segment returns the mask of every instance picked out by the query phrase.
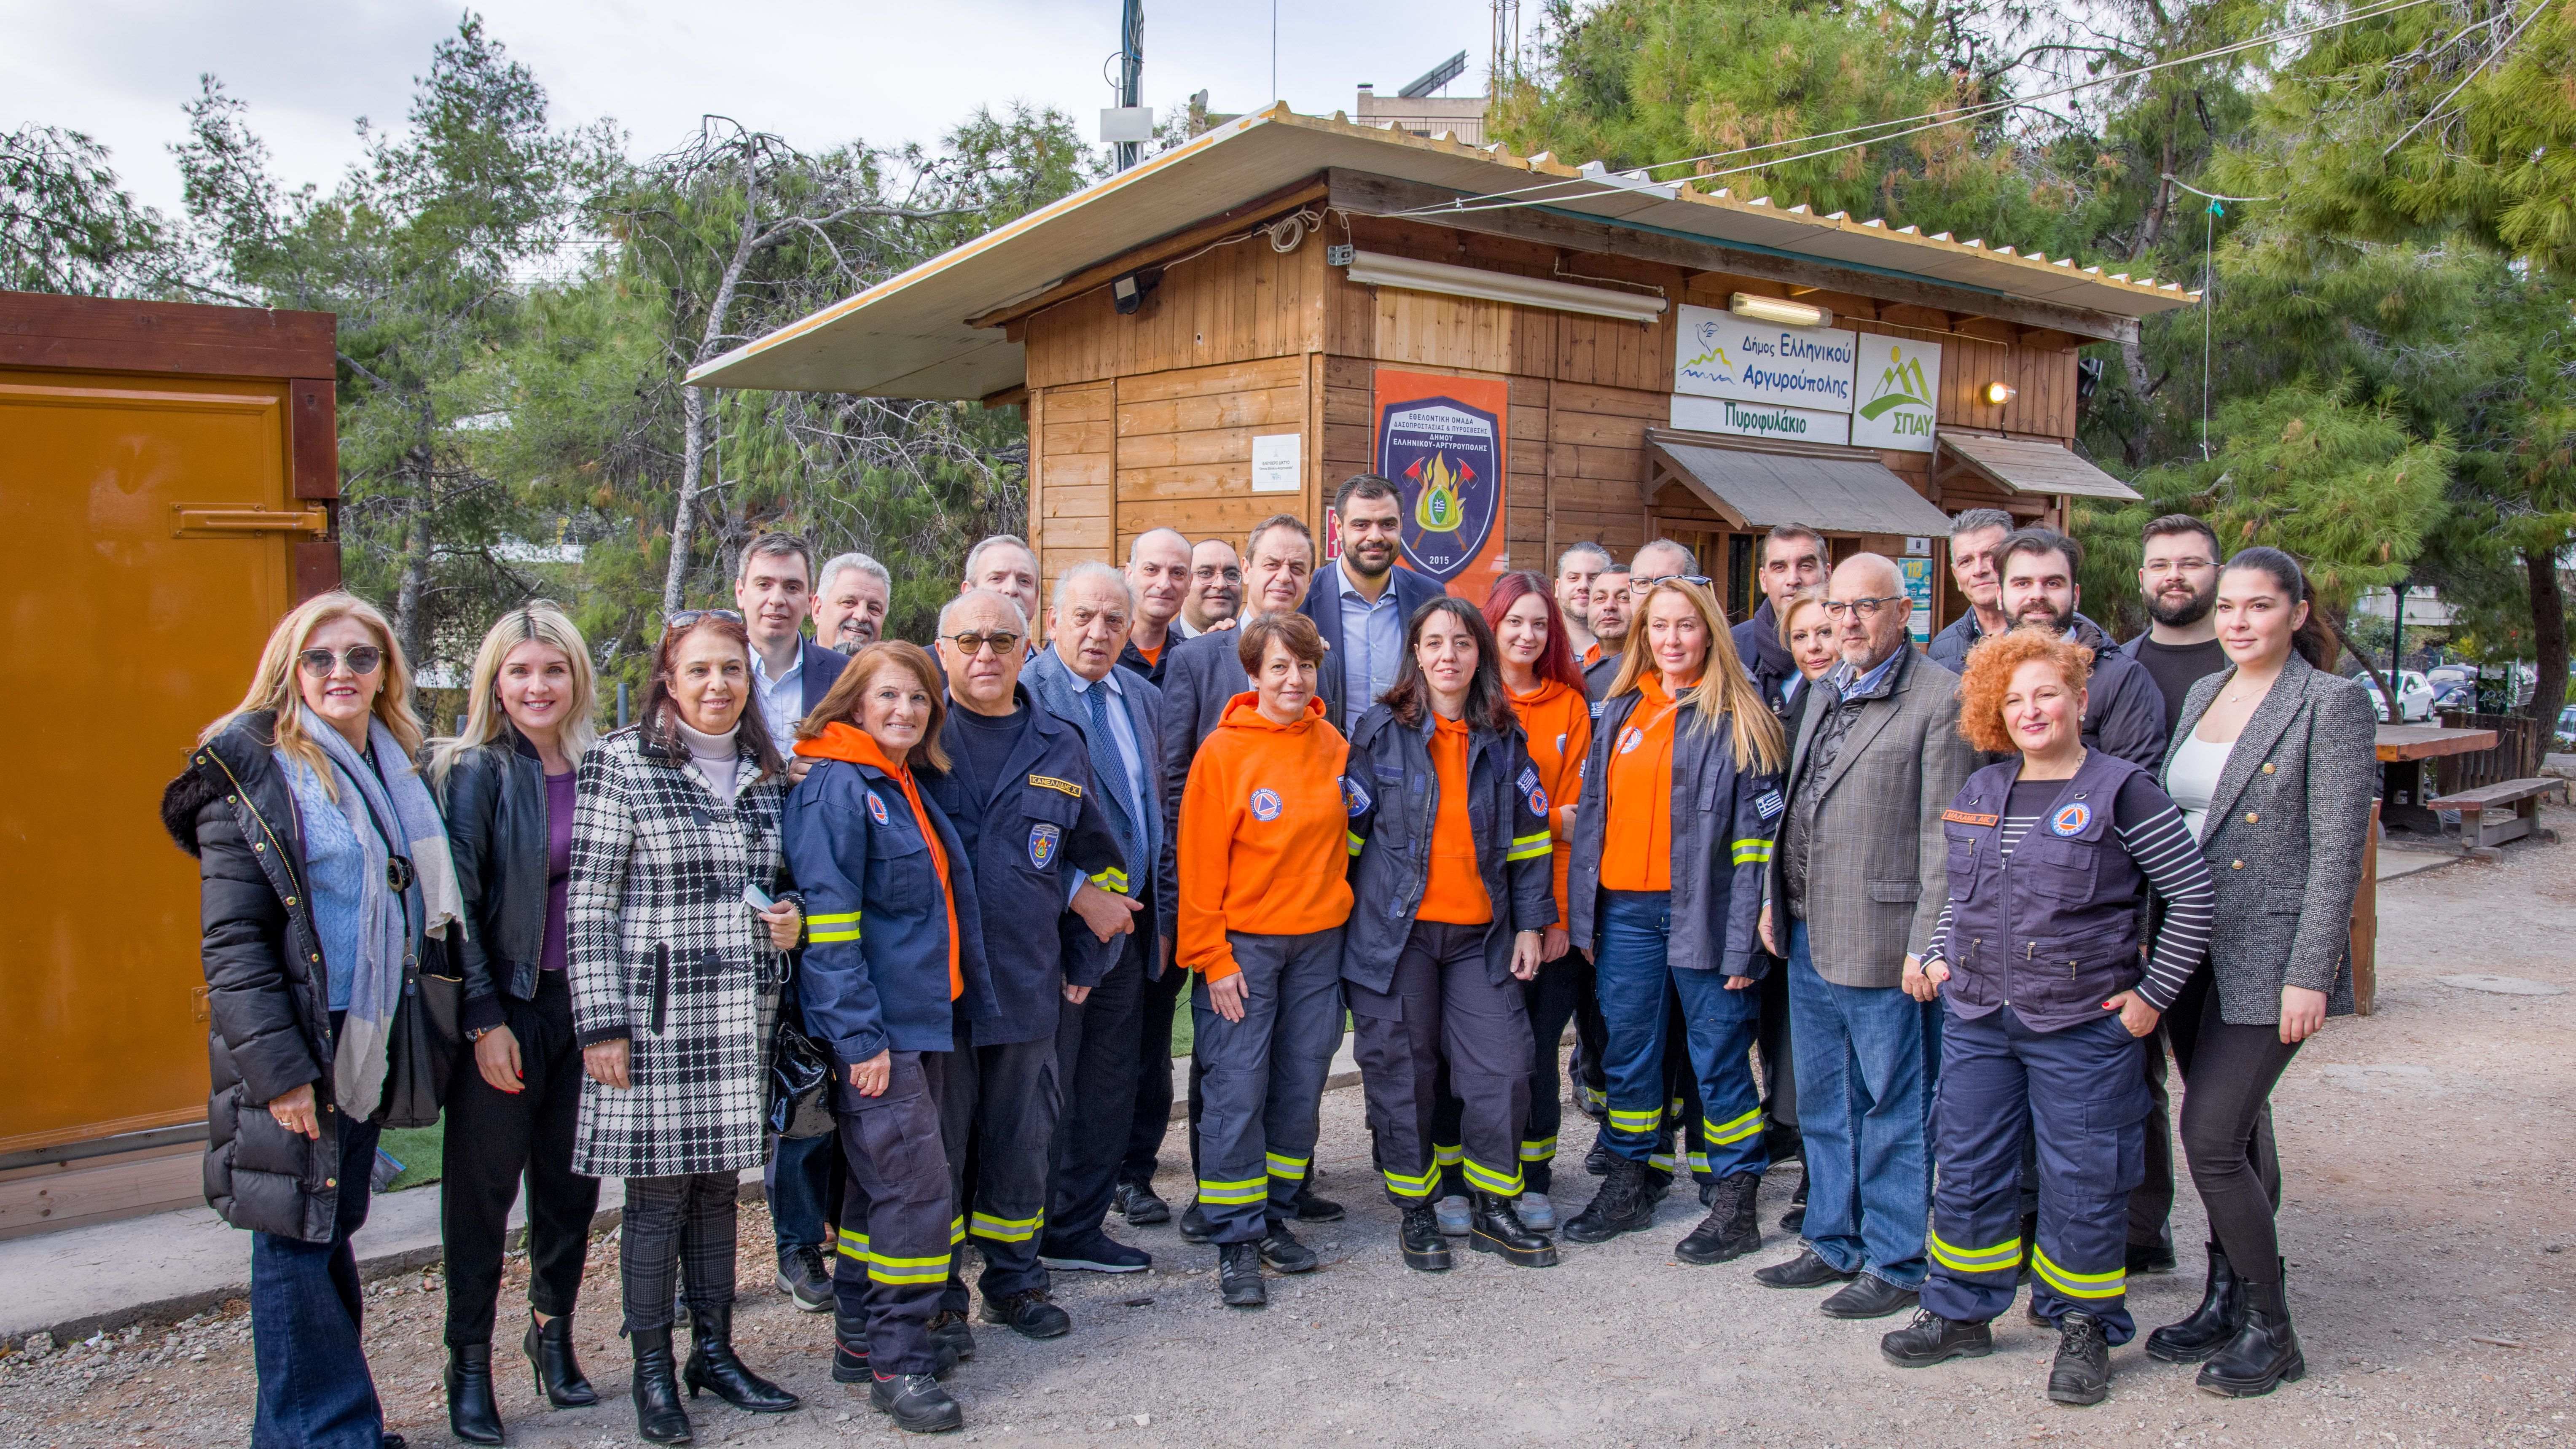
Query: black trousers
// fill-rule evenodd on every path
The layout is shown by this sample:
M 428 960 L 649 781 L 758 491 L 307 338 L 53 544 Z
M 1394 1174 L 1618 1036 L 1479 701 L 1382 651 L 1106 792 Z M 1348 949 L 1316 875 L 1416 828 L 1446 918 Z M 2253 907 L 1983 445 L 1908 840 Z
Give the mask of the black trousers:
M 862 1096 L 850 1083 L 850 1064 L 835 1062 L 834 1101 L 841 1158 L 846 1165 L 834 1267 L 837 1336 L 845 1345 L 866 1347 L 874 1371 L 885 1375 L 932 1373 L 935 1353 L 926 1330 L 947 1280 L 957 1239 L 946 1151 L 942 1143 L 935 1066 L 953 1054 L 892 1052 L 887 1091 L 875 1097 Z
M 1795 1150 L 1798 1140 L 1798 1121 L 1786 963 L 1776 960 L 1757 986 L 1760 995 L 1757 1042 L 1763 1066 L 1763 1095 L 1766 1120 L 1766 1145 L 1774 1162 Z
M 1435 1161 L 1452 1149 L 1441 1122 L 1444 1084 L 1456 1111 L 1457 1167 L 1468 1187 L 1513 1198 L 1526 1190 L 1518 1156 L 1531 1101 L 1525 1046 L 1531 1035 L 1520 982 L 1491 983 L 1484 944 L 1488 926 L 1415 922 L 1384 994 L 1345 980 L 1377 1165 L 1392 1199 L 1400 1205 L 1426 1200 L 1450 1163 Z
M 2160 1020 L 2156 1030 L 2144 1039 L 2143 1065 L 2150 1106 L 2144 1125 L 2144 1178 L 2128 1198 L 2126 1240 L 2131 1248 L 2155 1245 L 2165 1242 L 2175 1190 L 2174 1165 L 2167 1055 L 2169 1020 Z
M 672 1328 L 675 1293 L 684 1281 L 690 1307 L 721 1307 L 734 1302 L 740 1174 L 729 1170 L 663 1177 L 626 1179 L 621 1241 L 624 1330 L 631 1334 Z
M 985 1266 L 976 1287 L 990 1300 L 1048 1286 L 1049 1276 L 1037 1253 L 1044 1226 L 1049 1173 L 1062 1096 L 1054 1036 L 1031 1041 L 964 1048 L 944 1054 L 931 1072 L 956 1212 L 964 1214 L 964 1237 L 983 1255 Z M 965 1242 L 957 1244 L 940 1309 L 964 1312 L 970 1304 L 964 1276 Z
M 1579 948 L 1570 948 L 1562 958 L 1542 965 L 1536 977 L 1521 986 L 1534 1042 L 1529 1077 L 1528 1116 L 1518 1154 L 1528 1191 L 1545 1195 L 1552 1187 L 1552 1170 L 1561 1124 L 1560 1046 L 1564 1030 L 1593 992 L 1591 961 Z
M 1150 1185 L 1156 1172 L 1160 1149 L 1165 1139 L 1174 1098 L 1171 1040 L 1177 1007 L 1188 987 L 1192 974 L 1174 962 L 1165 965 L 1161 978 L 1141 982 L 1135 1101 L 1126 1146 L 1117 1174 L 1118 1183 Z M 1194 1173 L 1196 1160 L 1197 1095 L 1192 1091 L 1190 1142 Z M 1196 1071 L 1193 1052 L 1193 1083 L 1195 1089 Z
M 2214 1236 L 2239 1278 L 2254 1282 L 2275 1282 L 2281 1269 L 2275 1217 L 2283 1187 L 2270 1115 L 2269 1096 L 2299 1048 L 2280 1042 L 2277 1024 L 2231 1025 L 2225 1022 L 2205 970 L 2186 989 L 2167 1018 L 2186 1093 L 2179 1128 L 2182 1146 Z
M 543 971 L 533 1001 L 500 998 L 506 1025 L 519 1046 L 522 1089 L 513 1095 L 486 1083 L 465 1047 L 446 1105 L 440 1208 L 447 1269 L 447 1344 L 489 1343 L 493 1335 L 510 1206 L 526 1184 L 531 1308 L 550 1317 L 572 1314 L 583 1273 L 589 1230 L 597 1209 L 599 1181 L 570 1170 L 583 1071 L 564 972 Z
M 1054 1047 L 1064 1094 L 1053 1147 L 1052 1175 L 1043 1243 L 1074 1243 L 1100 1228 L 1107 1214 L 1138 1106 L 1139 1035 L 1144 1013 L 1146 936 L 1132 932 L 1118 961 L 1082 1003 L 1062 1005 Z M 1168 1035 L 1165 1031 L 1164 1091 L 1169 1092 Z

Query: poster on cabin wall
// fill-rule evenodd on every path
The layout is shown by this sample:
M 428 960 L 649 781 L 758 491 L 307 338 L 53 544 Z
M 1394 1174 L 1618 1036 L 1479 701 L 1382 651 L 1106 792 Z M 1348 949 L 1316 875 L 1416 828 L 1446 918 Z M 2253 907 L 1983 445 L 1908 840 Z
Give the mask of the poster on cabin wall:
M 1935 450 L 1935 427 L 1943 351 L 1940 344 L 1880 334 L 1861 334 L 1854 407 L 1850 425 L 1850 442 L 1856 446 L 1930 453 Z
M 1847 329 L 1796 327 L 1744 318 L 1727 311 L 1687 304 L 1678 307 L 1674 390 L 1679 393 L 1788 408 L 1837 413 L 1852 413 L 1856 361 L 1861 335 Z
M 1397 483 L 1402 493 L 1401 563 L 1440 582 L 1449 593 L 1481 605 L 1494 582 L 1509 569 L 1504 485 L 1509 386 L 1507 380 L 1403 372 L 1380 367 L 1375 373 L 1375 471 Z

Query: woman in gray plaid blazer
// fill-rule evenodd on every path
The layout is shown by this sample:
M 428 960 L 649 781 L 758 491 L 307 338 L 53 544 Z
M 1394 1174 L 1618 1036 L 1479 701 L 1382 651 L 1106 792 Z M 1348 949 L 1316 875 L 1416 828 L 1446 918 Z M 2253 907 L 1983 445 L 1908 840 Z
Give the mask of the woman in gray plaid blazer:
M 625 1327 L 633 1346 L 639 1431 L 650 1443 L 686 1442 L 692 1434 L 675 1379 L 672 1352 L 674 1284 L 685 1277 L 693 1347 L 681 1378 L 753 1413 L 793 1410 L 798 1397 L 751 1373 L 730 1346 L 739 1171 L 763 1163 L 766 1048 L 789 949 L 803 926 L 794 898 L 768 903 L 785 877 L 780 817 L 787 775 L 753 700 L 748 639 L 739 617 L 715 611 L 676 615 L 667 623 L 639 727 L 610 735 L 582 757 L 568 886 L 567 929 L 575 1028 L 587 1070 L 576 1133 L 573 1170 L 626 1180 L 621 1240 Z

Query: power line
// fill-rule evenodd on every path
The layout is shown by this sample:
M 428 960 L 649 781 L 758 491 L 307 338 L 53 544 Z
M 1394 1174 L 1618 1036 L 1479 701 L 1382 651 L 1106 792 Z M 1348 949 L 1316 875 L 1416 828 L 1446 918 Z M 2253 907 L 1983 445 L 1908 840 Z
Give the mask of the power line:
M 2387 0 L 2332 21 L 2239 41 L 2192 54 L 2104 75 L 2031 96 L 2009 98 L 1953 110 L 1925 113 L 1795 138 L 1648 164 L 1620 175 L 1646 176 L 1658 170 L 1691 165 L 1764 151 L 1801 146 L 1888 127 L 1907 128 L 1826 148 L 1681 178 L 1683 183 L 1775 168 L 1972 120 L 2172 68 L 2299 39 L 2434 2 L 2430 0 Z M 1389 214 L 1416 219 L 1504 208 L 1634 189 L 1585 177 L 1557 178 L 1476 198 L 1474 205 L 1462 201 Z M 1516 201 L 1511 199 L 1571 186 L 1600 188 L 1597 193 L 1573 192 L 1565 195 Z

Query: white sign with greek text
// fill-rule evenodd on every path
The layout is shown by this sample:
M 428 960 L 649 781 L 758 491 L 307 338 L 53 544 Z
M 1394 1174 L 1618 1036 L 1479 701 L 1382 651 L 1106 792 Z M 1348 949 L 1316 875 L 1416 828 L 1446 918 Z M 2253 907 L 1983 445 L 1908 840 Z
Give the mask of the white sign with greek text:
M 1851 420 L 1846 414 L 1680 394 L 1672 396 L 1671 421 L 1673 428 L 1700 432 L 1787 439 L 1840 445 L 1849 443 Z
M 1716 309 L 1683 304 L 1678 310 L 1675 392 L 1797 408 L 1849 413 L 1854 407 L 1854 382 L 1859 346 L 1858 334 L 1843 329 L 1790 327 L 1750 320 Z

